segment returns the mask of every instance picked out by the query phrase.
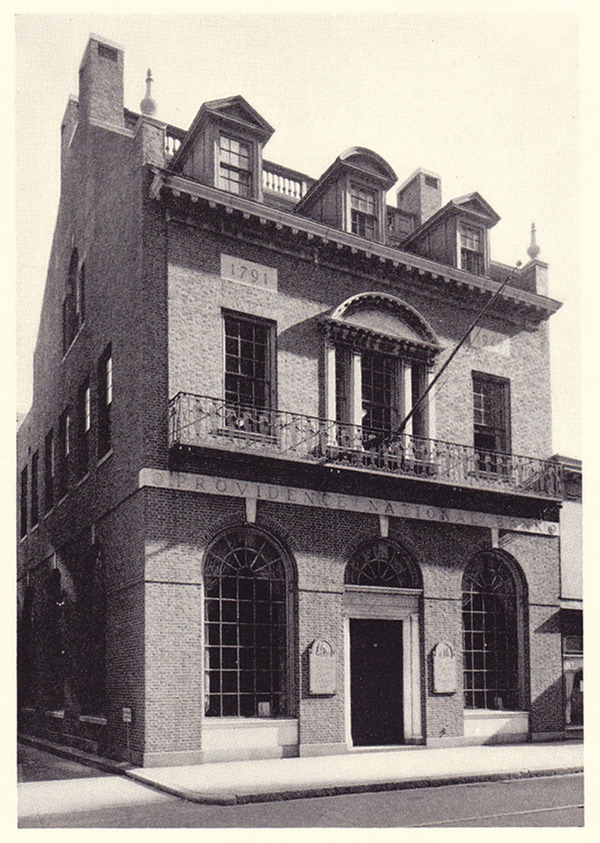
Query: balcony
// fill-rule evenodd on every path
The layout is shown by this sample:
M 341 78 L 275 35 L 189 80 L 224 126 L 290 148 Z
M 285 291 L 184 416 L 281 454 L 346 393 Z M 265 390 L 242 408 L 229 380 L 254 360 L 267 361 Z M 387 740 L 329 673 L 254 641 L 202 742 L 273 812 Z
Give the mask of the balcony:
M 181 449 L 199 447 L 323 465 L 344 467 L 477 489 L 559 499 L 563 489 L 563 470 L 560 464 L 530 457 L 490 452 L 459 444 L 401 434 L 392 441 L 381 443 L 387 433 L 301 414 L 233 405 L 222 399 L 179 392 L 171 401 L 169 407 L 169 447 Z

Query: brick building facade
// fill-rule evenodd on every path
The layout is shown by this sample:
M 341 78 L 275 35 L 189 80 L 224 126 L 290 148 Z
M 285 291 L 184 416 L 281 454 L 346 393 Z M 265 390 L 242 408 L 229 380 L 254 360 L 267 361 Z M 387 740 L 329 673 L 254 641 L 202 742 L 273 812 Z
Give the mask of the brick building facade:
M 421 169 L 398 188 L 395 206 L 385 200 L 398 178 L 381 156 L 361 147 L 347 149 L 318 180 L 262 158 L 273 128 L 240 96 L 203 104 L 188 132 L 157 120 L 149 86 L 139 114 L 123 107 L 123 50 L 91 35 L 81 64 L 79 97 L 70 99 L 63 119 L 61 196 L 35 356 L 33 405 L 19 431 L 19 728 L 143 765 L 342 752 L 354 746 L 411 744 L 446 745 L 549 738 L 566 734 L 560 613 L 559 515 L 564 466 L 551 459 L 548 318 L 560 305 L 547 296 L 547 269 L 533 241 L 526 266 L 514 269 L 490 260 L 488 232 L 499 216 L 478 192 L 442 204 L 440 177 Z

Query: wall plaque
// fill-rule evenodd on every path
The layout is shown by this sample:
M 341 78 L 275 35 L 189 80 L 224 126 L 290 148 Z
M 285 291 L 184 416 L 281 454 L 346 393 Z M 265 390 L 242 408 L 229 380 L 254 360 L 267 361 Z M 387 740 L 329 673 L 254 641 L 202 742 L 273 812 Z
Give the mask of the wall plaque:
M 445 694 L 455 693 L 457 689 L 456 672 L 456 656 L 452 647 L 447 641 L 440 641 L 435 646 L 433 652 L 433 669 L 434 693 Z
M 336 693 L 336 663 L 334 651 L 330 643 L 326 640 L 322 638 L 318 638 L 311 645 L 309 651 L 309 693 L 313 695 L 332 695 Z
M 252 286 L 274 290 L 277 290 L 278 282 L 277 269 L 221 253 L 221 269 L 220 274 L 223 279 L 244 283 Z

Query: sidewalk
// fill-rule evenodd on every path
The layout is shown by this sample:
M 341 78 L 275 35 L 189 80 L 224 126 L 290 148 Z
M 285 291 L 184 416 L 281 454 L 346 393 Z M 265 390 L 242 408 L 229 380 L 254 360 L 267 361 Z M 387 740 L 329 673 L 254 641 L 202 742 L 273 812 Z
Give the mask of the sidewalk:
M 583 768 L 583 744 L 579 742 L 557 742 L 551 743 L 465 747 L 458 748 L 430 749 L 423 747 L 381 751 L 354 751 L 344 754 L 318 757 L 218 763 L 192 766 L 153 768 L 130 768 L 124 771 L 127 776 L 161 790 L 192 801 L 219 804 L 235 804 L 347 793 L 401 789 L 480 781 L 582 772 Z
M 150 768 L 133 768 L 123 762 L 115 762 L 31 736 L 19 735 L 21 742 L 89 766 L 127 777 L 159 790 L 194 802 L 225 805 L 329 795 L 425 787 L 460 783 L 576 773 L 583 771 L 583 743 L 572 741 L 434 749 L 418 747 L 371 751 L 355 750 L 340 755 L 218 763 L 190 766 Z

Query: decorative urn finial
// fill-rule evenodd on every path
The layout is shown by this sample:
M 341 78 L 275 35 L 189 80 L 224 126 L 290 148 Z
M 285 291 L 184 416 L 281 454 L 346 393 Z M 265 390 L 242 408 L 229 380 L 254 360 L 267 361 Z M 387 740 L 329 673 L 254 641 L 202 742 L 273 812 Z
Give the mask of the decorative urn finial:
M 148 69 L 146 79 L 146 91 L 145 96 L 140 103 L 140 107 L 142 114 L 150 116 L 154 115 L 157 109 L 156 102 L 152 96 L 151 89 L 153 78 L 151 73 L 151 69 Z
M 536 230 L 535 225 L 532 221 L 531 227 L 531 231 L 530 244 L 527 250 L 528 256 L 533 260 L 537 258 L 540 252 L 540 248 L 537 244 L 536 239 Z

